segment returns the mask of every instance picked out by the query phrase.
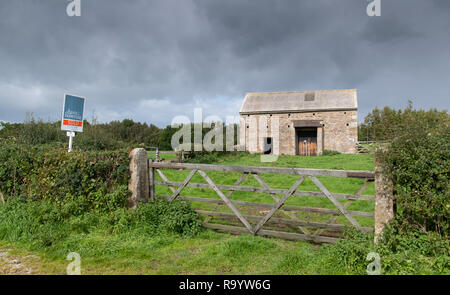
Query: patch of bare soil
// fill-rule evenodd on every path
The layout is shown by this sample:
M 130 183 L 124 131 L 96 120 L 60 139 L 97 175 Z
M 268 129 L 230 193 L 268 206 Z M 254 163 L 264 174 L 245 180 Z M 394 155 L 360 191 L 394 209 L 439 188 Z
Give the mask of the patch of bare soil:
M 12 249 L 0 249 L 0 275 L 29 275 L 34 274 L 33 268 L 27 264 L 30 260 L 34 260 L 38 258 L 38 257 L 34 255 L 30 255 L 22 257 L 17 256 L 10 253 Z

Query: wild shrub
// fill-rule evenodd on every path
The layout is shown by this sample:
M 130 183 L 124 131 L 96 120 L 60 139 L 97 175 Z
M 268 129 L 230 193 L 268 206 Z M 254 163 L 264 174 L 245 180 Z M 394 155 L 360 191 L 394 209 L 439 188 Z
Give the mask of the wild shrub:
M 136 209 L 137 219 L 138 223 L 146 225 L 150 225 L 154 228 L 164 232 L 173 233 L 183 236 L 193 236 L 199 233 L 201 229 L 201 225 L 196 212 L 191 207 L 189 203 L 176 200 L 170 203 L 167 200 L 158 198 L 154 201 L 143 204 Z
M 434 123 L 429 125 L 430 119 L 422 113 L 418 112 L 411 115 L 405 123 L 408 124 L 408 128 L 400 135 L 394 139 L 387 150 L 377 155 L 382 158 L 387 172 L 394 182 L 396 213 L 396 224 L 399 233 L 406 233 L 410 231 L 435 232 L 443 236 L 449 236 L 450 202 L 450 189 L 449 185 L 450 173 L 450 116 L 442 117 L 439 122 L 431 121 Z
M 50 200 L 63 203 L 67 200 L 66 209 L 77 215 L 87 208 L 100 212 L 110 211 L 125 206 L 129 193 L 127 188 L 129 176 L 128 160 L 128 150 L 110 151 L 75 151 L 68 153 L 64 148 L 52 147 L 48 145 L 39 145 L 31 146 L 18 144 L 11 140 L 0 143 L 0 190 L 7 196 L 41 200 Z
M 160 235 L 174 235 L 183 237 L 194 236 L 201 231 L 201 226 L 197 215 L 188 203 L 176 201 L 171 204 L 166 200 L 159 200 L 141 204 L 134 210 L 120 207 L 110 211 L 91 212 L 87 211 L 82 212 L 76 209 L 76 205 L 84 203 L 75 199 L 64 202 L 55 202 L 51 200 L 29 200 L 25 198 L 9 198 L 5 204 L 0 204 L 0 240 L 16 243 L 21 243 L 33 249 L 52 247 L 57 247 L 67 239 L 71 239 L 78 234 L 86 234 L 92 231 L 104 231 L 108 234 L 123 234 L 137 232 L 141 237 Z
M 434 110 L 428 111 L 415 111 L 410 108 L 397 114 L 401 119 L 395 121 L 395 125 L 392 130 L 392 140 L 385 150 L 378 151 L 377 157 L 381 158 L 387 174 L 392 179 L 394 186 L 394 199 L 396 212 L 394 218 L 386 228 L 380 241 L 375 248 L 370 235 L 347 233 L 347 238 L 327 248 L 329 258 L 332 263 L 353 273 L 365 274 L 365 268 L 369 262 L 365 261 L 366 255 L 373 250 L 381 256 L 382 273 L 389 274 L 409 274 L 450 273 L 449 228 L 448 221 L 450 217 L 450 191 L 449 187 L 450 169 L 450 119 L 447 113 Z
M 334 269 L 335 273 L 348 274 L 366 274 L 367 263 L 366 258 L 368 253 L 373 252 L 374 247 L 373 242 L 373 236 L 361 232 L 353 228 L 345 230 L 345 239 L 339 239 L 337 243 L 333 245 L 324 247 L 322 251 L 324 252 L 325 261 L 324 263 L 328 264 Z
M 322 258 L 322 264 L 327 265 L 327 272 L 338 274 L 358 274 L 362 275 L 367 274 L 367 266 L 374 260 L 366 260 L 369 253 L 374 252 L 380 256 L 380 266 L 381 274 L 450 274 L 450 259 L 448 242 L 438 234 L 434 233 L 427 234 L 417 231 L 408 233 L 400 234 L 395 230 L 395 226 L 390 225 L 386 230 L 383 237 L 375 247 L 373 241 L 373 235 L 359 232 L 355 229 L 350 229 L 345 232 L 345 239 L 340 239 L 336 244 L 324 246 L 319 251 Z
M 217 162 L 218 158 L 222 155 L 226 153 L 227 152 L 208 152 L 202 151 L 204 152 L 191 152 L 185 153 L 185 162 L 192 163 L 199 163 L 208 164 Z

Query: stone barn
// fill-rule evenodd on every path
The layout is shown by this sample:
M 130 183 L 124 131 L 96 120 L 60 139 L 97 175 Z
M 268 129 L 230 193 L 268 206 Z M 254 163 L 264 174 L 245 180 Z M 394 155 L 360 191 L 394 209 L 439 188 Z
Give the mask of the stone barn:
M 241 148 L 252 153 L 298 155 L 303 156 L 321 155 L 324 150 L 332 150 L 347 154 L 357 153 L 357 92 L 354 88 L 349 90 L 328 90 L 284 92 L 249 93 L 245 97 L 240 112 L 240 142 Z

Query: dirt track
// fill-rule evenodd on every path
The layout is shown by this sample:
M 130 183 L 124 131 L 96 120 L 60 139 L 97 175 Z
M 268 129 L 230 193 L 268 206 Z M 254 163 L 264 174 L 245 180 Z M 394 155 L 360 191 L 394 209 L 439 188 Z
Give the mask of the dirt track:
M 29 275 L 34 274 L 32 267 L 27 264 L 27 260 L 31 259 L 35 259 L 39 257 L 34 255 L 30 255 L 22 257 L 17 256 L 10 253 L 11 249 L 0 249 L 0 275 Z

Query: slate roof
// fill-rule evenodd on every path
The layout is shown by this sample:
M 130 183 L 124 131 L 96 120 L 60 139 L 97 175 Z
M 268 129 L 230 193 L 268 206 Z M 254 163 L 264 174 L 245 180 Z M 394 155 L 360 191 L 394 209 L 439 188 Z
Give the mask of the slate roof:
M 240 114 L 276 113 L 292 113 L 299 112 L 322 111 L 345 110 L 357 110 L 357 93 L 356 89 L 345 89 L 343 90 L 326 90 L 304 91 L 280 92 L 247 93 L 241 107 Z

